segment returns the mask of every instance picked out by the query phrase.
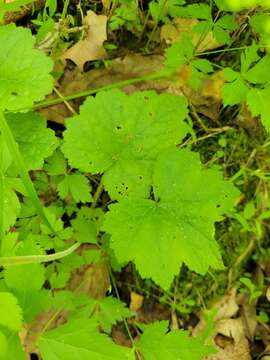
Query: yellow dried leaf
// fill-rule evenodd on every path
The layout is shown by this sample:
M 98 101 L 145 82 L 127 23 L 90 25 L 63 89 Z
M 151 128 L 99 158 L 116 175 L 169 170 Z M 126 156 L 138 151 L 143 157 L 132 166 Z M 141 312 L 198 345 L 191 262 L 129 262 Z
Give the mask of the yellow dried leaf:
M 141 295 L 134 292 L 131 292 L 130 297 L 130 304 L 129 306 L 130 310 L 134 311 L 138 311 L 142 306 L 143 305 L 144 297 Z

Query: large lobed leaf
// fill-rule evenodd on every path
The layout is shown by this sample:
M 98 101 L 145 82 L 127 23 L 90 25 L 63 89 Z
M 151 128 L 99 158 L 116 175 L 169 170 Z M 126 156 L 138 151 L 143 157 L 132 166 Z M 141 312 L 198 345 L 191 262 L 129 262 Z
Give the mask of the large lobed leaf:
M 217 244 L 214 237 L 214 222 L 222 220 L 222 215 L 232 207 L 238 192 L 232 184 L 223 180 L 221 172 L 215 169 L 204 169 L 200 162 L 199 155 L 187 150 L 170 149 L 160 155 L 155 166 L 153 179 L 155 200 L 149 200 L 141 198 L 131 199 L 123 199 L 118 203 L 109 206 L 110 211 L 105 215 L 104 230 L 112 236 L 111 245 L 120 263 L 134 261 L 140 274 L 145 278 L 151 278 L 164 288 L 168 288 L 183 262 L 192 270 L 204 274 L 210 266 L 214 268 L 223 268 Z
M 53 77 L 49 74 L 52 69 L 53 64 L 51 59 L 38 50 L 34 48 L 34 39 L 29 29 L 23 28 L 18 28 L 13 24 L 0 27 L 0 42 L 1 46 L 0 57 L 0 111 L 7 110 L 15 111 L 30 107 L 32 106 L 34 101 L 38 101 L 43 99 L 45 95 L 51 92 L 53 85 Z
M 81 108 L 79 115 L 68 120 L 64 138 L 63 152 L 68 159 L 71 166 L 85 172 L 98 173 L 104 173 L 103 181 L 112 199 L 117 199 L 128 194 L 135 196 L 147 197 L 150 190 L 153 164 L 159 152 L 163 149 L 179 143 L 188 132 L 188 127 L 184 120 L 187 114 L 187 103 L 185 98 L 167 94 L 158 95 L 153 91 L 135 93 L 129 96 L 118 90 L 113 90 L 100 93 L 94 98 L 90 96 Z

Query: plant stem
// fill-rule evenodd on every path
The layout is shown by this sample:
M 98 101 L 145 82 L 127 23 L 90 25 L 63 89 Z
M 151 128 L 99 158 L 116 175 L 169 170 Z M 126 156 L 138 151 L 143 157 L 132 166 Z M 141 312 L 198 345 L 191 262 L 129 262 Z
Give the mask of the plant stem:
M 98 201 L 103 190 L 103 184 L 102 177 L 99 183 L 97 188 L 93 197 L 93 201 L 91 205 L 91 208 L 95 208 Z
M 4 257 L 0 257 L 0 266 L 10 266 L 26 264 L 40 263 L 54 261 L 60 259 L 69 255 L 75 251 L 81 244 L 80 243 L 76 243 L 72 245 L 72 246 L 65 250 L 58 252 L 54 254 L 44 255 L 32 255 L 20 256 Z
M 53 99 L 38 103 L 34 105 L 33 109 L 37 109 L 54 105 L 67 101 L 73 100 L 100 92 L 133 84 L 144 81 L 153 80 L 159 80 L 169 78 L 172 74 L 172 70 L 161 70 L 161 71 L 143 76 L 129 79 L 121 81 L 116 83 L 103 86 L 98 88 L 90 89 L 72 95 L 64 96 L 61 98 Z M 22 111 L 27 109 L 21 109 Z
M 41 204 L 33 184 L 21 154 L 19 150 L 18 145 L 15 140 L 7 122 L 3 112 L 0 111 L 0 129 L 3 138 L 6 144 L 14 162 L 20 175 L 22 181 L 28 194 L 30 199 L 44 223 L 46 224 L 53 234 L 55 234 L 55 231 L 47 218 L 47 217 Z

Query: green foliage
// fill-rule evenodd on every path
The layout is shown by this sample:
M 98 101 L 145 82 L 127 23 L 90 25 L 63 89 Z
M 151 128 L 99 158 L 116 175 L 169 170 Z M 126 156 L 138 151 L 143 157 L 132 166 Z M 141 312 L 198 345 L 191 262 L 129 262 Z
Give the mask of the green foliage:
M 4 326 L 13 331 L 17 331 L 21 329 L 22 325 L 22 313 L 21 309 L 18 304 L 16 297 L 11 293 L 7 292 L 0 292 L 0 300 L 1 314 L 0 323 L 3 327 Z
M 128 96 L 117 90 L 99 93 L 95 98 L 88 98 L 81 108 L 79 115 L 67 120 L 67 129 L 64 134 L 64 144 L 62 149 L 71 166 L 80 170 L 94 174 L 104 173 L 103 182 L 112 199 L 118 199 L 126 195 L 148 197 L 150 190 L 153 165 L 159 152 L 165 148 L 176 145 L 188 133 L 188 127 L 184 121 L 187 114 L 187 104 L 185 98 L 166 94 L 158 95 L 153 92 L 138 92 Z
M 205 74 L 213 72 L 213 68 L 211 63 L 208 60 L 196 58 L 195 53 L 195 47 L 191 40 L 189 36 L 185 36 L 180 41 L 175 43 L 170 47 L 166 51 L 166 56 L 165 65 L 167 69 L 171 69 L 177 72 L 182 66 L 187 65 L 190 67 L 190 72 L 191 74 L 188 80 L 188 82 L 194 89 L 198 89 L 200 87 L 202 78 Z
M 128 354 L 131 350 L 116 345 L 105 335 L 98 333 L 96 327 L 96 322 L 83 317 L 81 318 L 70 319 L 66 324 L 62 325 L 57 328 L 46 333 L 42 336 L 39 342 L 39 348 L 44 359 L 49 360 L 59 359 L 60 360 L 74 360 L 74 358 L 82 358 L 86 360 L 109 360 L 128 359 Z
M 269 206 L 265 204 L 261 213 L 252 197 L 242 200 L 241 209 L 231 211 L 241 193 L 233 184 L 245 169 L 229 181 L 225 180 L 220 166 L 211 166 L 215 161 L 221 163 L 229 143 L 225 137 L 214 140 L 220 132 L 228 131 L 226 125 L 220 129 L 208 129 L 194 109 L 192 99 L 167 93 L 158 94 L 154 91 L 135 91 L 130 96 L 119 90 L 97 91 L 96 96 L 89 96 L 81 106 L 79 113 L 66 120 L 63 136 L 48 128 L 46 119 L 34 111 L 34 103 L 42 100 L 53 89 L 52 60 L 35 47 L 35 40 L 29 29 L 7 25 L 0 28 L 0 262 L 3 266 L 0 282 L 0 358 L 22 360 L 26 358 L 18 334 L 23 327 L 45 311 L 53 314 L 45 327 L 41 329 L 33 346 L 38 348 L 44 360 L 94 359 L 101 360 L 125 359 L 134 360 L 143 356 L 145 360 L 201 360 L 215 351 L 205 340 L 206 336 L 191 337 L 183 330 L 168 331 L 168 323 L 163 321 L 141 326 L 132 318 L 138 316 L 112 295 L 99 299 L 78 295 L 85 280 L 71 292 L 73 276 L 94 269 L 93 264 L 102 265 L 113 279 L 113 272 L 132 262 L 142 279 L 148 279 L 149 288 L 157 285 L 173 309 L 186 315 L 194 305 L 194 300 L 188 289 L 181 298 L 169 292 L 172 285 L 177 286 L 179 279 L 173 283 L 184 263 L 186 274 L 205 274 L 211 269 L 223 270 L 222 249 L 215 232 L 217 226 L 227 215 L 244 230 L 262 237 L 264 221 L 269 218 Z M 214 53 L 198 53 L 198 45 L 210 31 L 220 44 L 232 44 L 230 34 L 237 26 L 230 2 L 219 1 L 189 4 L 184 1 L 151 0 L 145 14 L 136 0 L 120 0 L 113 4 L 109 22 L 111 31 L 124 27 L 143 39 L 143 33 L 151 24 L 152 32 L 148 39 L 154 39 L 160 22 L 167 23 L 174 17 L 198 20 L 194 29 L 201 37 L 196 45 L 189 34 L 184 34 L 180 41 L 165 50 L 165 74 L 176 83 L 180 71 L 187 68 L 188 80 L 180 90 L 185 94 L 186 86 L 191 86 L 193 94 L 198 94 L 204 78 L 225 64 Z M 261 10 L 249 20 L 251 27 L 260 36 L 260 42 L 247 47 L 242 53 L 240 62 L 232 61 L 223 71 L 225 81 L 222 92 L 223 106 L 247 105 L 253 116 L 260 116 L 265 129 L 269 131 L 270 76 L 269 72 L 270 58 L 268 53 L 263 51 L 263 43 L 267 38 L 268 14 Z M 39 42 L 55 24 L 57 7 L 56 0 L 46 1 L 43 12 L 42 25 L 36 38 Z M 131 348 L 120 346 L 113 342 L 110 334 L 120 321 L 138 334 L 135 341 L 130 333 Z M 212 148 L 204 155 L 202 164 L 198 150 L 199 142 L 209 138 L 223 149 L 218 156 L 212 154 Z M 252 302 L 263 293 L 263 287 L 254 285 L 247 276 L 240 279 Z M 252 170 L 252 176 L 268 182 L 268 167 L 263 174 Z M 236 166 L 232 163 L 222 163 L 228 175 L 234 173 Z M 65 322 L 52 329 L 48 327 L 63 313 Z M 12 9 L 20 7 L 27 1 L 17 1 Z M 196 122 L 189 118 L 189 105 Z M 76 245 L 64 252 L 74 240 Z M 236 182 L 241 188 L 243 180 Z M 150 75 L 147 79 L 158 79 Z M 265 144 L 258 149 L 264 151 Z M 119 298 L 115 283 L 114 290 Z M 63 5 L 67 11 L 68 2 Z M 65 253 L 57 258 L 59 252 Z
M 241 56 L 241 62 L 240 71 L 238 72 L 230 68 L 224 68 L 224 75 L 226 82 L 223 87 L 223 102 L 225 106 L 229 105 L 233 105 L 246 102 L 253 116 L 261 115 L 262 122 L 268 132 L 270 128 L 269 121 L 269 111 L 265 100 L 269 98 L 270 94 L 269 89 L 269 84 L 270 78 L 269 73 L 270 57 L 268 54 L 261 58 L 259 56 L 257 52 L 258 48 L 255 44 L 247 48 Z
M 53 85 L 53 80 L 49 73 L 52 69 L 52 60 L 37 50 L 33 49 L 34 40 L 29 29 L 21 28 L 16 28 L 13 24 L 0 27 L 0 41 L 2 48 L 0 56 L 0 110 L 9 110 L 16 111 L 27 108 L 32 106 L 34 101 L 38 101 L 43 99 L 45 95 L 51 92 Z
M 147 360 L 161 360 L 165 359 L 172 360 L 178 359 L 183 360 L 200 360 L 205 357 L 216 352 L 212 346 L 205 346 L 204 341 L 199 338 L 196 339 L 188 336 L 187 331 L 177 330 L 167 333 L 168 329 L 168 321 L 160 321 L 144 327 L 143 326 L 144 332 L 137 346 Z
M 214 268 L 223 268 L 217 245 L 213 237 L 215 221 L 221 220 L 221 215 L 231 208 L 238 193 L 231 184 L 224 182 L 219 171 L 202 169 L 198 155 L 186 150 L 177 151 L 173 149 L 161 153 L 155 166 L 153 177 L 153 194 L 155 201 L 141 198 L 120 200 L 120 202 L 109 206 L 110 210 L 105 216 L 104 230 L 112 235 L 111 245 L 120 263 L 134 261 L 142 277 L 151 278 L 158 284 L 165 288 L 169 288 L 173 279 L 174 275 L 178 274 L 180 265 L 184 262 L 191 269 L 200 273 L 205 273 L 211 265 Z M 146 263 L 145 258 L 148 253 L 152 254 Z M 204 256 L 205 250 L 209 256 Z M 168 253 L 171 255 L 168 262 Z M 126 239 L 132 239 L 131 243 Z

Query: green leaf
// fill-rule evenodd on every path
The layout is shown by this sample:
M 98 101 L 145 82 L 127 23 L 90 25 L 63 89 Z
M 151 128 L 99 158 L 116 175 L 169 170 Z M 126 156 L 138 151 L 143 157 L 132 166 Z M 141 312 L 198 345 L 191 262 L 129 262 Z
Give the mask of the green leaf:
M 62 175 L 66 174 L 67 168 L 67 162 L 62 152 L 58 149 L 53 153 L 53 155 L 48 158 L 44 166 L 44 170 L 46 170 L 50 176 L 61 175 Z
M 261 89 L 254 88 L 250 90 L 247 96 L 247 105 L 253 116 L 259 116 L 260 114 L 262 122 L 267 132 L 270 132 L 270 111 L 269 107 L 270 97 L 270 86 L 265 87 L 267 88 Z
M 185 98 L 168 94 L 158 95 L 154 92 L 138 92 L 128 96 L 117 89 L 99 93 L 95 98 L 89 97 L 81 108 L 79 115 L 67 120 L 67 129 L 64 134 L 63 152 L 68 159 L 71 166 L 93 174 L 104 173 L 103 179 L 105 187 L 112 199 L 117 199 L 130 194 L 134 196 L 148 196 L 150 189 L 153 164 L 159 152 L 164 149 L 180 142 L 187 133 L 189 128 L 184 121 L 187 114 L 187 102 Z
M 237 28 L 237 24 L 233 15 L 225 15 L 216 22 L 215 21 L 215 26 L 222 27 L 220 28 L 228 30 L 232 31 L 236 29 Z
M 217 244 L 214 237 L 214 222 L 222 220 L 222 215 L 232 207 L 239 192 L 229 183 L 224 181 L 220 172 L 215 169 L 204 169 L 201 164 L 198 155 L 187 150 L 178 151 L 173 149 L 162 153 L 159 157 L 154 170 L 153 187 L 155 201 L 143 199 L 125 199 L 116 204 L 108 206 L 110 211 L 106 214 L 103 227 L 106 232 L 112 235 L 111 246 L 119 262 L 124 263 L 130 261 L 134 261 L 138 270 L 143 278 L 151 278 L 158 284 L 164 288 L 169 288 L 174 276 L 178 274 L 180 266 L 184 262 L 190 269 L 202 274 L 206 273 L 209 266 L 219 269 L 223 267 Z M 146 260 L 146 254 L 151 254 Z
M 87 177 L 81 174 L 77 173 L 78 174 L 74 174 L 66 175 L 63 180 L 59 183 L 57 187 L 60 198 L 65 199 L 69 193 L 71 194 L 76 203 L 80 202 L 84 203 L 92 201 L 91 188 L 89 181 Z
M 270 80 L 269 68 L 270 64 L 270 55 L 266 55 L 258 62 L 245 74 L 244 75 L 245 79 L 251 83 L 256 84 L 263 84 Z
M 195 47 L 191 40 L 188 36 L 183 36 L 180 41 L 173 44 L 170 48 L 166 49 L 166 56 L 165 65 L 167 69 L 171 69 L 175 72 L 180 69 L 184 65 L 189 65 L 191 70 L 191 75 L 187 82 L 195 89 L 198 89 L 201 83 L 202 75 L 213 71 L 213 67 L 209 61 L 205 59 L 198 59 L 194 58 L 194 53 Z
M 238 104 L 244 102 L 248 93 L 249 89 L 245 82 L 244 81 L 241 77 L 242 76 L 238 76 L 235 80 L 229 83 L 226 83 L 223 85 L 222 92 L 223 103 L 225 106 Z
M 202 360 L 209 355 L 214 354 L 215 352 L 213 347 L 205 345 L 201 338 L 190 337 L 187 331 L 179 330 L 175 330 L 168 333 L 168 321 L 160 321 L 144 327 L 144 331 L 137 345 L 137 347 L 143 355 L 145 359 L 150 360 L 191 360 Z
M 0 203 L 4 204 L 3 205 L 3 208 L 0 207 L 1 215 L 3 219 L 3 231 L 7 231 L 10 227 L 14 225 L 18 216 L 20 212 L 20 203 L 18 198 L 13 188 L 9 182 L 7 176 L 2 179 L 3 183 L 3 192 L 0 192 Z
M 53 85 L 53 78 L 49 74 L 52 69 L 52 61 L 38 50 L 34 49 L 34 39 L 29 29 L 23 28 L 18 28 L 13 24 L 0 27 L 0 41 L 1 45 L 0 60 L 0 111 L 7 110 L 15 111 L 31 107 L 35 101 L 42 100 L 46 94 L 51 92 Z
M 18 331 L 21 329 L 22 325 L 22 311 L 15 296 L 12 293 L 8 292 L 0 292 L 0 310 L 1 308 L 0 324 L 4 326 L 13 331 Z
M 4 333 L 0 330 L 0 359 L 4 359 L 3 360 L 7 358 L 8 348 L 8 346 L 7 339 Z
M 66 324 L 62 325 L 57 328 L 42 335 L 39 341 L 39 347 L 43 360 L 72 360 L 76 359 L 91 360 L 122 360 L 129 358 L 131 349 L 121 347 L 115 344 L 105 335 L 98 333 L 95 321 L 84 318 L 80 318 L 78 319 L 70 319 Z
M 223 102 L 225 106 L 230 105 L 234 105 L 240 103 L 245 102 L 250 91 L 252 91 L 251 84 L 264 84 L 268 81 L 270 81 L 270 74 L 268 70 L 270 65 L 270 56 L 268 55 L 260 59 L 257 53 L 257 47 L 253 44 L 251 47 L 247 48 L 241 56 L 241 71 L 238 73 L 233 70 L 229 68 L 224 69 L 224 77 L 227 82 L 223 85 L 222 94 L 223 98 Z
M 103 213 L 101 209 L 93 209 L 84 207 L 79 210 L 75 219 L 71 221 L 73 228 L 75 232 L 74 238 L 75 236 L 76 240 L 82 243 L 97 243 L 97 235 L 99 231 L 100 225 L 103 218 Z
M 179 9 L 179 12 L 180 16 L 186 18 L 193 18 L 205 20 L 208 20 L 212 18 L 211 15 L 211 10 L 208 4 L 192 4 L 181 8 L 181 13 Z
M 257 52 L 258 50 L 257 46 L 254 43 L 253 45 L 247 48 L 241 55 L 241 73 L 247 73 L 252 64 L 256 63 L 260 58 L 259 57 Z
M 25 360 L 25 353 L 23 350 L 19 336 L 15 332 L 11 331 L 5 329 L 4 331 L 3 329 L 3 333 L 6 338 L 7 351 L 4 357 L 2 358 L 0 357 L 1 360 L 15 360 L 13 359 L 20 360 Z M 2 347 L 0 343 L 0 348 L 2 351 Z
M 165 51 L 166 58 L 164 63 L 167 68 L 177 69 L 183 65 L 188 64 L 191 60 L 194 54 L 194 46 L 189 36 L 183 36 L 183 38 L 179 41 L 174 43 L 168 48 Z
M 133 313 L 126 307 L 124 303 L 111 296 L 98 300 L 92 299 L 91 304 L 91 308 L 90 310 L 92 315 L 91 318 L 95 320 L 101 327 L 105 332 L 110 333 L 112 325 L 116 324 L 116 322 L 120 321 L 133 315 Z
M 45 158 L 51 155 L 56 148 L 58 143 L 53 131 L 47 128 L 46 120 L 40 115 L 36 113 L 31 112 L 29 113 L 21 114 L 19 113 L 6 115 L 8 124 L 18 145 L 27 168 L 33 170 L 41 169 Z
M 38 295 L 43 285 L 45 280 L 44 271 L 44 266 L 40 264 L 28 264 L 26 265 L 15 265 L 5 268 L 4 275 L 5 282 L 9 290 L 11 290 L 16 296 L 23 311 L 24 316 L 25 318 L 28 314 L 25 313 L 29 311 L 29 307 L 31 308 L 32 301 L 31 300 L 32 297 Z M 23 241 L 21 247 L 18 248 L 16 255 L 34 255 L 43 254 L 39 246 L 35 244 L 33 240 L 30 238 Z

